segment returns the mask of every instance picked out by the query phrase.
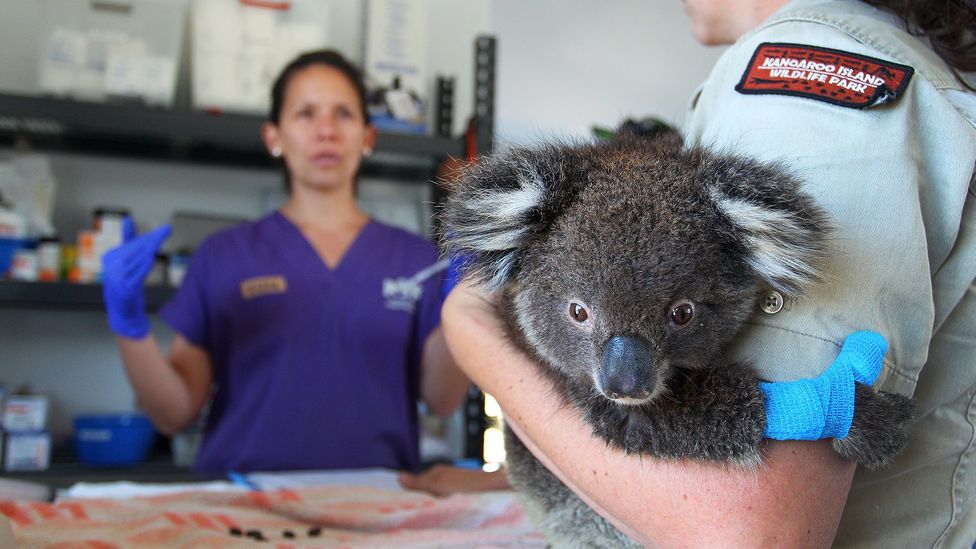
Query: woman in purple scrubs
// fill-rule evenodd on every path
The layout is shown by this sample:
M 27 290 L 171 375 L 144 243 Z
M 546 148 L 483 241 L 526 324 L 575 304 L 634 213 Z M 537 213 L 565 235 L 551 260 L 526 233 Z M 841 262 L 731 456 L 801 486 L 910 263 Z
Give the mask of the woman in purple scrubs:
M 263 218 L 214 234 L 198 247 L 179 291 L 160 313 L 175 332 L 167 357 L 153 338 L 142 302 L 142 284 L 156 250 L 169 233 L 166 226 L 131 240 L 105 257 L 105 302 L 126 371 L 141 404 L 161 432 L 176 433 L 197 419 L 210 401 L 203 443 L 194 468 L 217 475 L 229 471 L 377 467 L 414 471 L 420 464 L 417 401 L 421 398 L 436 414 L 449 415 L 461 402 L 469 383 L 448 354 L 439 325 L 443 266 L 433 245 L 423 238 L 369 218 L 355 201 L 355 178 L 364 155 L 370 154 L 377 135 L 369 123 L 360 71 L 334 51 L 318 51 L 302 55 L 285 68 L 272 89 L 272 108 L 261 134 L 270 154 L 284 163 L 290 197 L 280 209 Z

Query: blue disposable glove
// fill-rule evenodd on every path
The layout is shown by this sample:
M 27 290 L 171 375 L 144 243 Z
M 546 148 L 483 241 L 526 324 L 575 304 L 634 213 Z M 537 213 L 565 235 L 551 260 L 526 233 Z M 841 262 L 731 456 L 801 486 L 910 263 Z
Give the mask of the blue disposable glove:
M 767 423 L 764 437 L 779 440 L 814 440 L 826 438 L 844 438 L 848 434 L 854 414 L 855 381 L 871 387 L 879 375 L 887 348 L 887 343 L 884 337 L 874 332 L 863 331 L 853 333 L 847 337 L 835 362 L 822 374 L 816 378 L 785 382 L 761 383 L 760 386 L 766 398 Z
M 466 256 L 450 255 L 449 262 L 443 281 L 441 289 L 441 296 L 443 300 L 463 277 L 466 259 Z
M 153 265 L 156 252 L 172 231 L 171 225 L 165 225 L 135 238 L 135 227 L 130 218 L 126 217 L 123 222 L 123 243 L 105 254 L 102 261 L 103 277 L 103 296 L 108 316 L 108 323 L 113 332 L 123 337 L 134 339 L 142 339 L 150 332 L 150 322 L 145 310 L 144 293 L 144 282 Z

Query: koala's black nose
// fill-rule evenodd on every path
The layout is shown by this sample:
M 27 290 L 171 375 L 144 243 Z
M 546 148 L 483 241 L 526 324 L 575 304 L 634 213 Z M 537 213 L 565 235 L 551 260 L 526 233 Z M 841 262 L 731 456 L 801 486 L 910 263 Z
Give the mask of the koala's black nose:
M 656 381 L 656 374 L 648 344 L 641 339 L 630 336 L 613 336 L 606 344 L 603 354 L 603 366 L 598 377 L 600 388 L 607 397 L 613 399 L 634 399 L 643 400 L 652 395 Z

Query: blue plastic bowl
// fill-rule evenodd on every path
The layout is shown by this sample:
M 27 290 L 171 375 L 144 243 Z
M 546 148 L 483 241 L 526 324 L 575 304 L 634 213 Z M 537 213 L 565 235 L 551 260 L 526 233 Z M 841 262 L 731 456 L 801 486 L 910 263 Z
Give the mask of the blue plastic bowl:
M 93 466 L 118 466 L 131 465 L 142 461 L 146 456 L 154 440 L 155 430 L 147 417 L 140 414 L 124 413 L 122 414 L 105 414 L 78 416 L 74 419 L 75 434 L 74 438 L 76 451 L 80 461 Z
M 16 251 L 25 245 L 26 241 L 22 239 L 0 237 L 0 278 L 10 269 L 13 257 Z

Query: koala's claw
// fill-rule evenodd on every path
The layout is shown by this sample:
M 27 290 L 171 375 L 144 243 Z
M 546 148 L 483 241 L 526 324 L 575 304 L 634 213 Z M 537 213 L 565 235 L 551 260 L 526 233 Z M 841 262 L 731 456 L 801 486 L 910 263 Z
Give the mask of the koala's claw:
M 640 406 L 624 407 L 568 386 L 567 395 L 577 406 L 595 434 L 611 445 L 632 454 L 643 454 L 666 459 L 690 458 L 699 460 L 732 463 L 752 469 L 762 462 L 761 446 L 766 415 L 762 394 L 751 370 L 741 364 L 730 364 L 720 368 L 685 371 L 669 380 L 667 397 L 658 399 Z
M 855 390 L 855 412 L 848 436 L 833 441 L 833 448 L 843 457 L 869 469 L 877 469 L 888 465 L 901 453 L 909 440 L 905 427 L 914 418 L 914 407 L 909 399 L 903 396 L 890 393 L 878 392 L 867 386 L 856 383 Z

